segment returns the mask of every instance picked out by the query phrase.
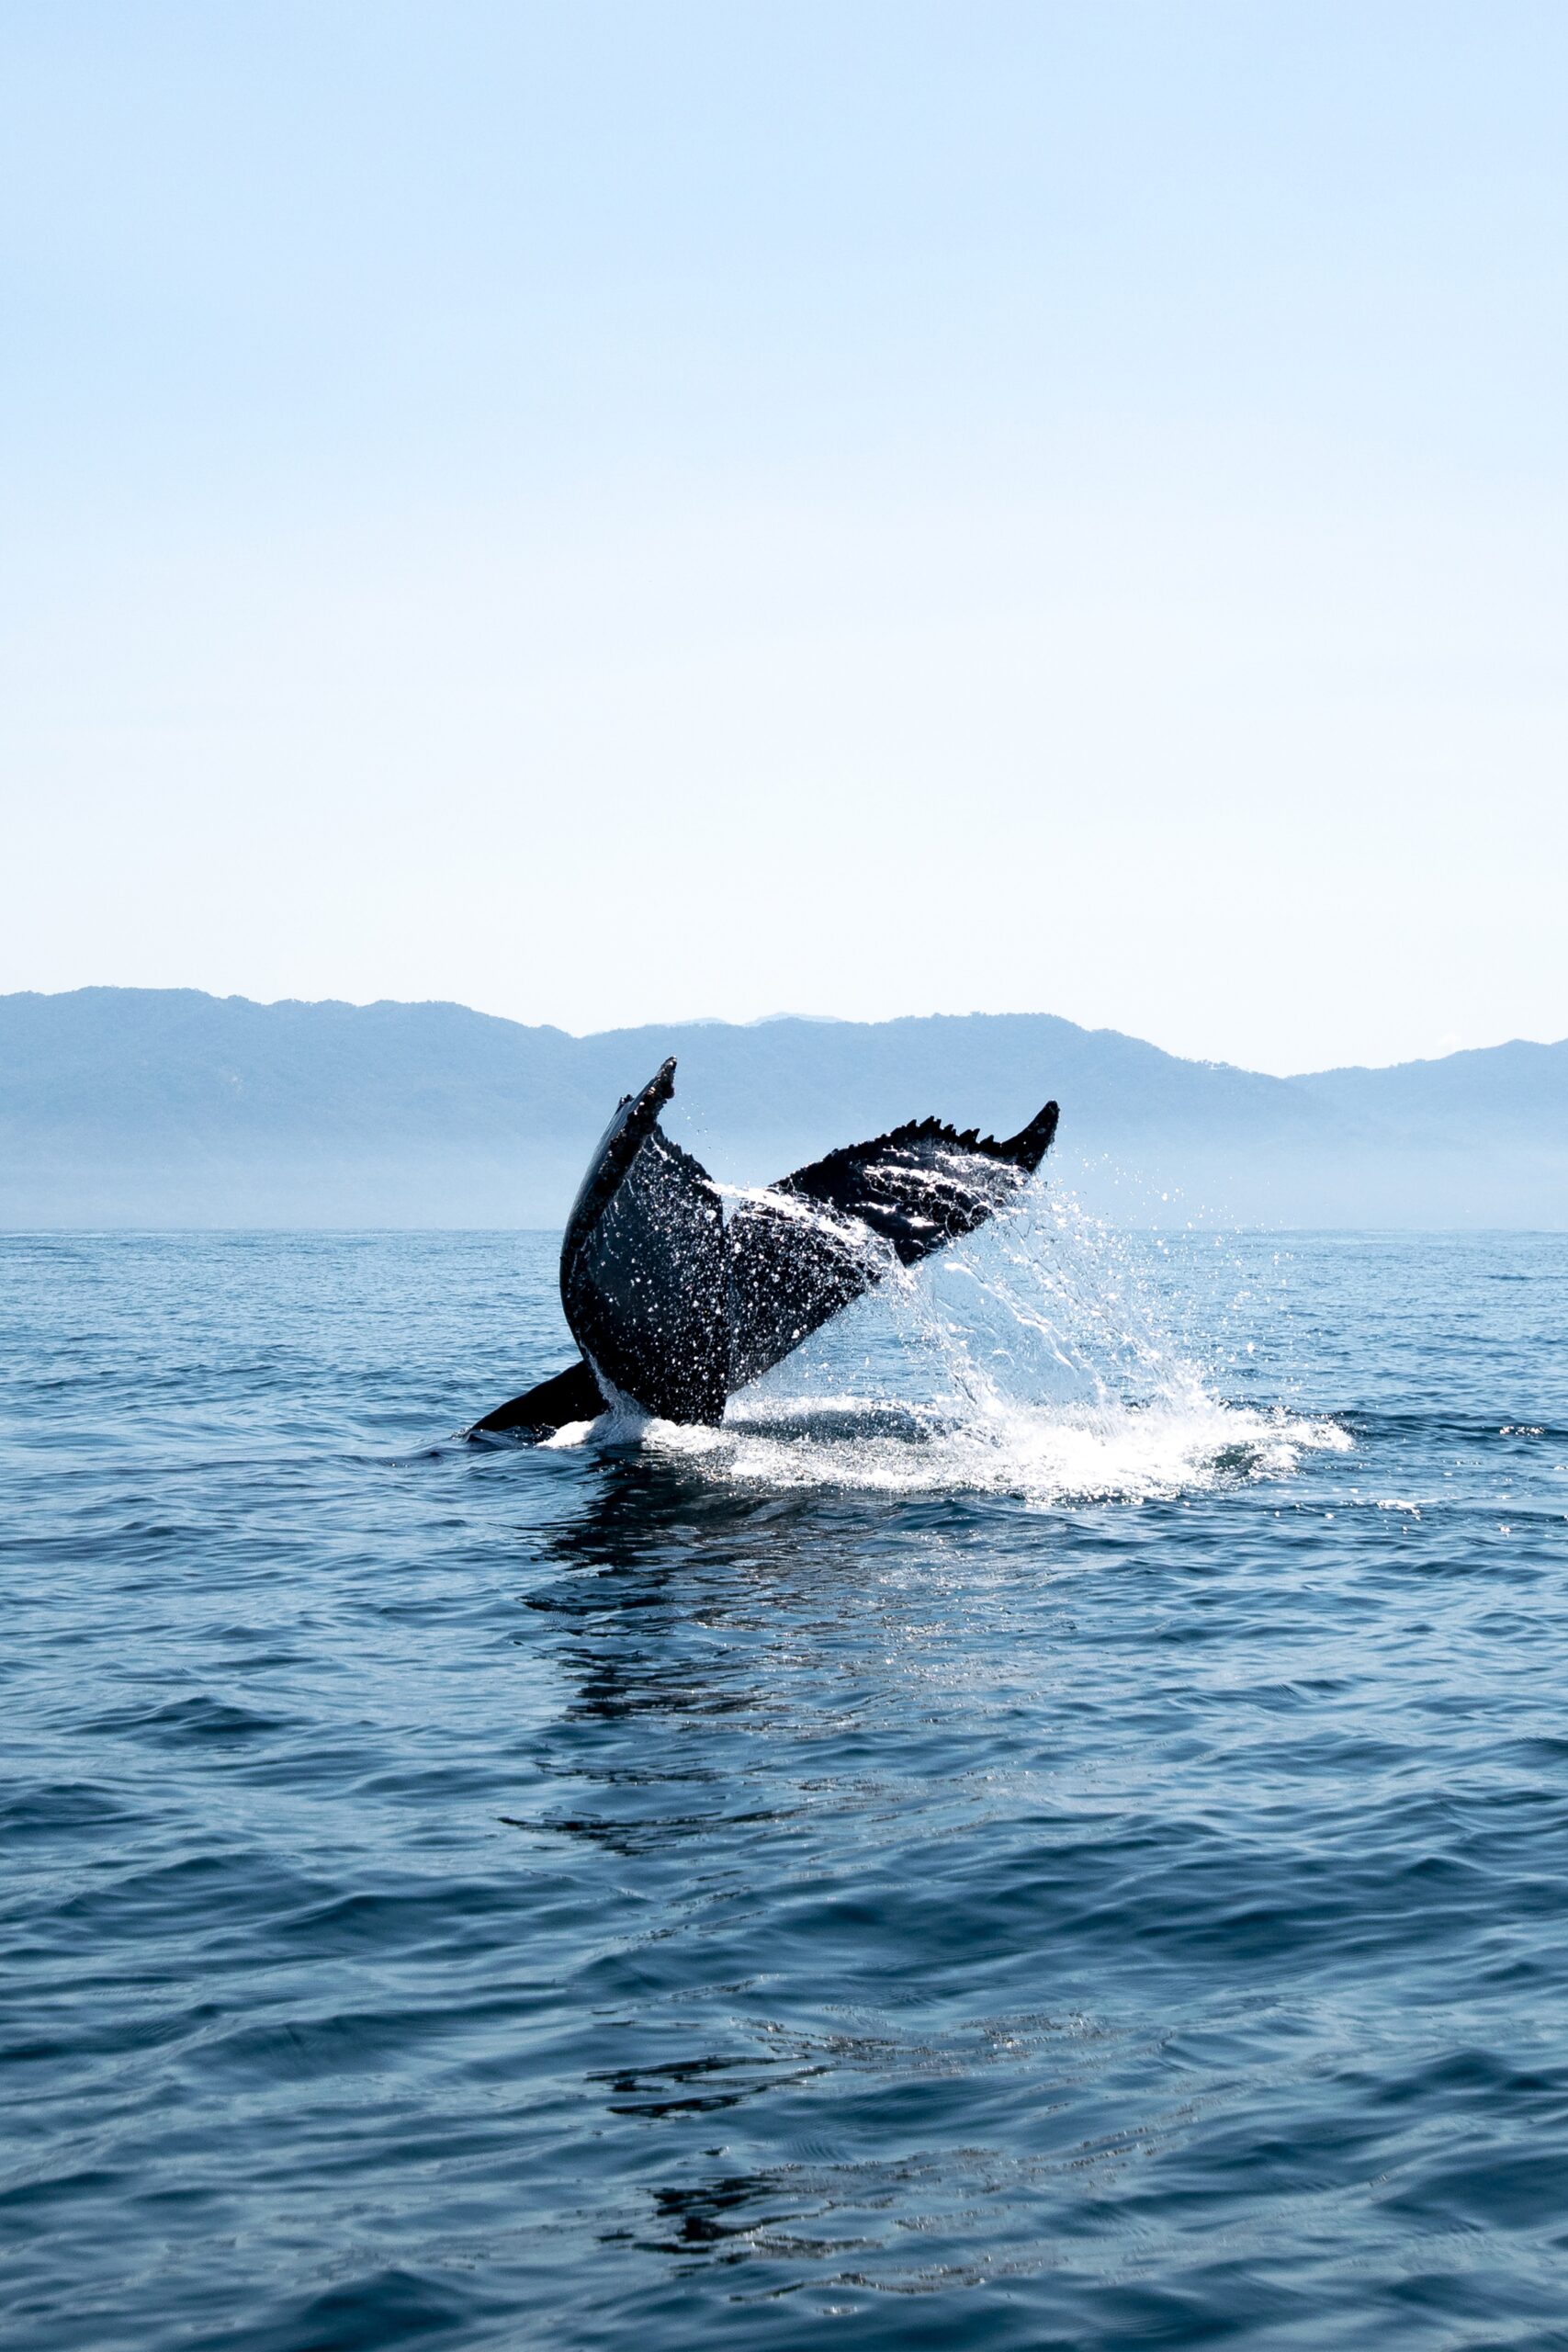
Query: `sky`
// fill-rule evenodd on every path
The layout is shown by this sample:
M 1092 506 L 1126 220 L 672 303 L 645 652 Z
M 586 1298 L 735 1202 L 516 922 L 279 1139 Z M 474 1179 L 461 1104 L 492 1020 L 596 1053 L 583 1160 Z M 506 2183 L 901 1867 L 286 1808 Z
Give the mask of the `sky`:
M 257 997 L 443 998 L 576 1032 L 669 1018 L 1036 1010 L 1281 1073 L 1568 1032 L 1568 9 L 1557 0 L 0 0 L 0 989 L 176 984 Z

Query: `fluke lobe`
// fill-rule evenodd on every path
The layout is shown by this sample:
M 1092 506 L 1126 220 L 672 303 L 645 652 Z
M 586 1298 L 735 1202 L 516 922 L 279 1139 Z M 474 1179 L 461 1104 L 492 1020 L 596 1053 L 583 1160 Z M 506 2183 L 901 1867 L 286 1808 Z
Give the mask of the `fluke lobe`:
M 1000 1142 L 927 1118 L 830 1153 L 765 1189 L 724 1200 L 705 1170 L 660 1130 L 658 1113 L 673 1093 L 672 1058 L 637 1095 L 624 1098 L 597 1147 L 567 1222 L 559 1267 L 562 1306 L 583 1360 L 478 1420 L 467 1434 L 509 1431 L 539 1439 L 622 1400 L 675 1423 L 717 1423 L 728 1395 L 753 1380 L 899 1265 L 911 1266 L 987 1222 L 1035 1172 L 1054 1137 L 1059 1109 L 1050 1101 L 1018 1135 Z

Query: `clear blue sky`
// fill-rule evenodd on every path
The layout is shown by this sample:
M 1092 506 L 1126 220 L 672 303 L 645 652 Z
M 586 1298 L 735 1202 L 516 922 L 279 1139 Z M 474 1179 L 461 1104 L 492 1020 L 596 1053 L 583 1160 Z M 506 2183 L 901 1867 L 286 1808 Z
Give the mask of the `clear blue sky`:
M 1568 1032 L 1568 6 L 1391 0 L 1122 0 L 596 5 L 596 0 L 6 0 L 0 13 L 5 353 L 0 988 L 187 984 L 260 996 L 442 996 L 579 1030 L 666 1016 L 1041 1009 L 1276 1070 Z

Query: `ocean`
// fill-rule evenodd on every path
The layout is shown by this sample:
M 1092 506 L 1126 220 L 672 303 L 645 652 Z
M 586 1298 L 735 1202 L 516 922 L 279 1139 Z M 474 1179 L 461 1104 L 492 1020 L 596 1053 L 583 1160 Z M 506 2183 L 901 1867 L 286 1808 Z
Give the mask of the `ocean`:
M 826 1332 L 706 1433 L 625 1425 L 536 1448 L 460 1442 L 462 1425 L 568 1360 L 549 1237 L 514 1234 L 9 1236 L 1 1240 L 4 1547 L 0 2281 L 9 2352 L 384 2352 L 393 2346 L 982 2348 L 1568 2345 L 1568 1236 L 1117 1236 L 1051 1193 Z

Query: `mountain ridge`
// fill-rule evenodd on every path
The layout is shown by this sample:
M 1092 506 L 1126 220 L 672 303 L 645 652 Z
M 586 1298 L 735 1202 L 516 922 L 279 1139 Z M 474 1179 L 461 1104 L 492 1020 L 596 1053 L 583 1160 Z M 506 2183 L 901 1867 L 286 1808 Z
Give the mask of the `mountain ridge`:
M 441 1001 L 347 1002 L 103 987 L 0 996 L 0 1221 L 9 1227 L 155 1224 L 546 1225 L 559 1221 L 592 1140 L 616 1101 L 672 1052 L 681 1076 L 667 1124 L 728 1182 L 762 1182 L 823 1149 L 925 1113 L 1010 1133 L 1054 1094 L 1065 1113 L 1055 1170 L 1096 1206 L 1147 1223 L 1204 1212 L 1224 1221 L 1271 1224 L 1529 1224 L 1568 1223 L 1568 1042 L 1514 1041 L 1382 1069 L 1350 1066 L 1282 1078 L 1223 1062 L 1189 1060 L 1125 1033 L 1037 1013 L 907 1015 L 875 1024 L 783 1014 L 752 1023 L 659 1023 L 578 1035 Z

